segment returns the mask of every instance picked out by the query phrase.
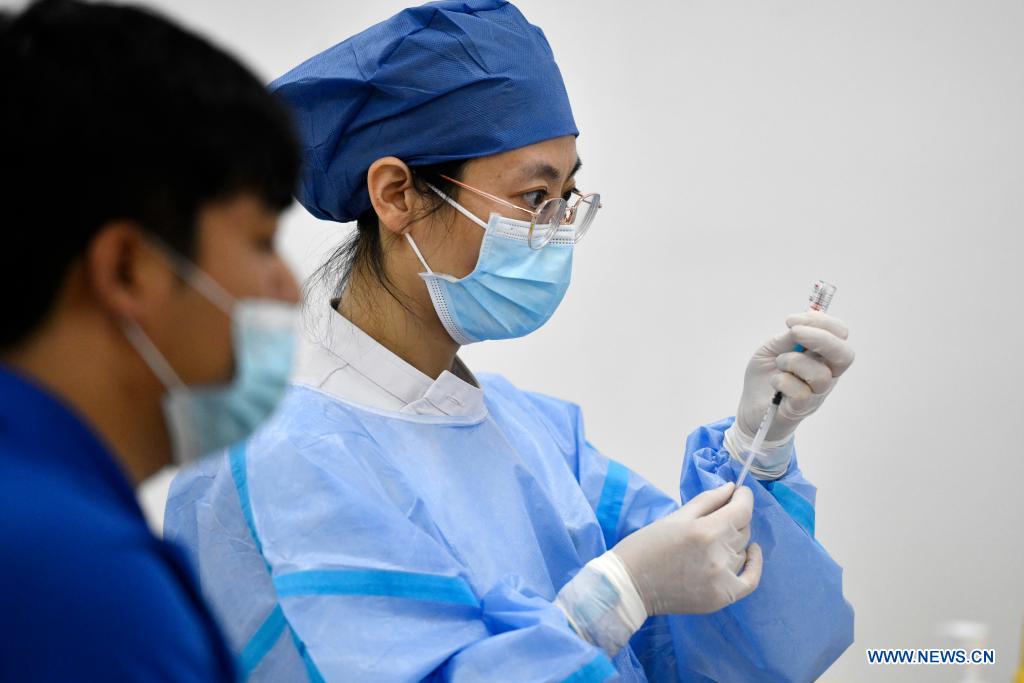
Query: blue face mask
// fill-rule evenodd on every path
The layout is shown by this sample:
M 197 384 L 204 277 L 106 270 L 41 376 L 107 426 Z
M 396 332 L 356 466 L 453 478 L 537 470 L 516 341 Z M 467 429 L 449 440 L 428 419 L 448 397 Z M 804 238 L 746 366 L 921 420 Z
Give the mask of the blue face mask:
M 535 250 L 528 245 L 530 223 L 503 217 L 493 212 L 487 224 L 432 185 L 433 190 L 464 215 L 485 230 L 476 268 L 464 278 L 432 272 L 411 236 L 406 232 L 406 238 L 426 270 L 421 276 L 425 281 L 438 317 L 453 340 L 462 345 L 485 340 L 509 339 L 524 336 L 536 330 L 549 320 L 562 300 L 570 283 L 572 266 L 574 227 L 562 226 L 543 249 Z
M 137 323 L 126 319 L 122 325 L 127 337 L 167 390 L 163 402 L 165 420 L 172 444 L 174 462 L 185 464 L 247 438 L 271 415 L 287 390 L 296 343 L 297 306 L 276 300 L 252 299 L 236 300 L 203 271 L 172 254 L 167 254 L 179 275 L 231 318 L 235 376 L 229 384 L 192 387 L 185 384 Z

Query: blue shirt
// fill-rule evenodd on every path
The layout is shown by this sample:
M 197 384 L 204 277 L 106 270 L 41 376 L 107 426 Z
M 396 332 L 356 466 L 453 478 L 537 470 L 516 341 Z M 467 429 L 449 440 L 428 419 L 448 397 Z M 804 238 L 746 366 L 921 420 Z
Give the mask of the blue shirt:
M 235 666 L 219 631 L 200 596 L 193 576 L 178 548 L 155 537 L 148 528 L 126 476 L 99 438 L 63 404 L 30 382 L 0 367 L 0 583 L 3 587 L 0 635 L 0 681 L 234 681 Z

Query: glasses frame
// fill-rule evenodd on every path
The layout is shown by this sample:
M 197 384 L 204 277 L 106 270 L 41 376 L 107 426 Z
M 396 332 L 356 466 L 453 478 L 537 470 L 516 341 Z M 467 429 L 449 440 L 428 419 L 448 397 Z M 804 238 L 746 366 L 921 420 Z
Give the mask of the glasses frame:
M 571 190 L 571 194 L 575 195 L 575 199 L 571 204 L 561 197 L 547 199 L 541 203 L 536 211 L 525 208 L 445 175 L 441 174 L 441 178 L 459 187 L 470 191 L 506 207 L 526 213 L 531 217 L 528 239 L 529 246 L 537 250 L 541 249 L 547 244 L 557 231 L 557 227 L 548 229 L 538 247 L 534 245 L 534 228 L 538 225 L 551 226 L 552 224 L 539 222 L 542 215 L 548 205 L 554 203 L 556 210 L 555 214 L 563 216 L 559 225 L 571 225 L 575 219 L 577 210 L 581 203 L 590 198 L 598 198 L 594 213 L 602 207 L 599 193 L 582 193 L 577 189 Z M 588 223 L 574 234 L 574 243 L 579 241 L 588 229 L 593 220 L 592 216 Z M 561 204 L 561 211 L 556 209 Z
M 566 219 L 563 224 L 574 224 L 576 217 L 576 213 L 580 205 L 589 199 L 595 200 L 596 202 L 592 209 L 593 213 L 587 222 L 577 228 L 574 237 L 574 243 L 580 241 L 587 231 L 596 216 L 597 211 L 603 208 L 600 193 L 583 193 L 575 188 L 570 192 L 576 196 L 575 201 L 567 207 Z

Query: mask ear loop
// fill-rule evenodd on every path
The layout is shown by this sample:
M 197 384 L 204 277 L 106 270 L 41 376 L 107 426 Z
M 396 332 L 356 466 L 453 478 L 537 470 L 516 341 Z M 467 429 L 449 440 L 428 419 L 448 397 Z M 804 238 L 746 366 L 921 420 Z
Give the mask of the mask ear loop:
M 427 183 L 429 188 L 445 200 L 450 205 L 483 229 L 486 230 L 488 224 L 473 214 L 467 209 L 440 190 L 432 184 Z
M 136 321 L 125 318 L 120 321 L 121 328 L 128 339 L 150 369 L 168 390 L 184 388 L 185 384 L 163 355 L 156 347 L 148 336 L 142 331 L 141 327 Z
M 155 236 L 149 236 L 148 238 L 155 249 L 161 253 L 171 264 L 174 271 L 191 286 L 203 295 L 214 305 L 230 317 L 237 299 L 207 273 L 189 260 L 181 256 L 161 239 Z
M 223 287 L 201 268 L 182 256 L 153 234 L 149 235 L 146 240 L 150 246 L 170 262 L 171 268 L 183 280 L 229 316 L 234 306 L 234 299 Z M 121 329 L 147 366 L 167 389 L 181 389 L 187 387 L 151 339 L 142 331 L 142 327 L 131 318 L 121 318 Z
M 431 183 L 427 183 L 428 187 L 454 208 L 475 223 L 480 227 L 485 230 L 487 229 L 487 224 L 451 198 Z M 415 254 L 425 269 L 427 274 L 433 274 L 433 273 L 411 235 L 407 231 L 404 236 Z
M 427 274 L 433 274 L 433 272 L 428 265 L 410 234 L 407 231 L 404 236 L 417 257 L 425 269 Z
M 231 317 L 236 301 L 235 297 L 230 294 L 215 280 L 208 274 L 197 266 L 189 262 L 180 264 L 188 273 L 190 277 L 186 277 L 186 281 L 206 297 L 212 303 L 227 315 Z
M 208 274 L 176 251 L 155 235 L 148 235 L 147 239 L 151 247 L 157 251 L 167 259 L 175 273 L 208 299 L 215 306 L 231 317 L 235 302 L 235 298 Z M 187 387 L 160 351 L 136 321 L 125 318 L 120 321 L 120 325 L 125 335 L 150 369 L 167 389 L 179 389 Z

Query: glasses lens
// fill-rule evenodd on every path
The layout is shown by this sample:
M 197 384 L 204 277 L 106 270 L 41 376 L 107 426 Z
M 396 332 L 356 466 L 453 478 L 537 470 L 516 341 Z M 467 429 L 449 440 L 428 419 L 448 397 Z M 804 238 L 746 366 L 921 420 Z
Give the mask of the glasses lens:
M 575 214 L 573 217 L 573 223 L 575 230 L 575 234 L 574 238 L 577 243 L 582 238 L 592 223 L 600 206 L 600 194 L 589 194 L 591 195 L 581 196 L 575 208 Z
M 567 208 L 565 200 L 559 198 L 546 200 L 539 208 L 537 218 L 530 234 L 529 246 L 535 249 L 541 249 L 549 242 L 563 221 Z

